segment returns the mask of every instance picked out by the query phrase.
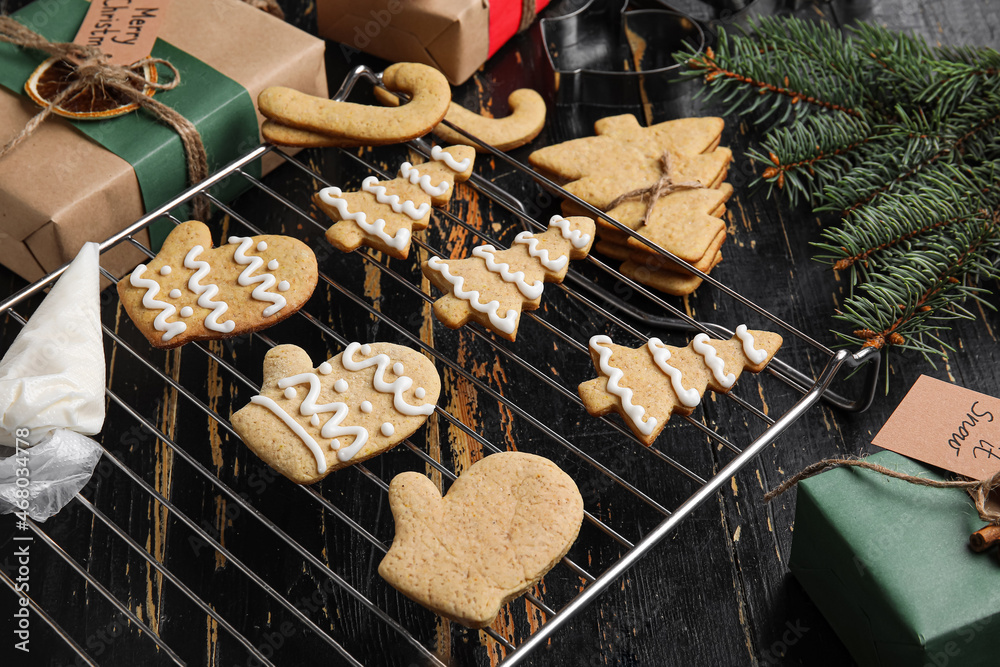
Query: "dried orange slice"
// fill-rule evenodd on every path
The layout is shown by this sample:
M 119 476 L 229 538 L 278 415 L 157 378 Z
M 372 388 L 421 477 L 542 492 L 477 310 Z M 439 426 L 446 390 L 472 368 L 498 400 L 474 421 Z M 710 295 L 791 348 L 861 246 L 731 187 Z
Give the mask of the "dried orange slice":
M 71 119 L 105 119 L 131 112 L 139 106 L 114 89 L 99 85 L 85 87 L 53 109 L 53 113 Z M 68 61 L 54 57 L 46 60 L 35 69 L 25 84 L 25 91 L 32 100 L 41 106 L 46 106 L 74 81 L 76 74 L 76 66 Z M 148 81 L 153 83 L 157 82 L 157 71 L 154 63 L 131 67 L 133 72 L 142 76 Z M 155 91 L 151 86 L 144 86 L 143 93 L 151 97 Z

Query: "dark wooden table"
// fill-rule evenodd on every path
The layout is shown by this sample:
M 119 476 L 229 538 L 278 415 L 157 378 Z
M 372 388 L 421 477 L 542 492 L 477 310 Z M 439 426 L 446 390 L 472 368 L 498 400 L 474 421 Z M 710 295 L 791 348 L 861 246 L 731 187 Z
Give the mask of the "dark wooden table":
M 762 493 L 790 474 L 825 456 L 871 452 L 871 439 L 921 373 L 1000 396 L 997 343 L 1000 316 L 976 306 L 976 321 L 959 321 L 945 339 L 957 350 L 934 369 L 919 357 L 895 354 L 890 359 L 887 392 L 880 389 L 872 409 L 857 415 L 817 405 L 599 599 L 527 661 L 536 665 L 850 665 L 850 655 L 786 568 L 793 538 L 794 492 L 766 507 Z M 248 453 L 240 442 L 146 366 L 142 359 L 188 388 L 211 409 L 227 417 L 253 395 L 197 348 L 163 354 L 149 349 L 120 310 L 112 290 L 103 294 L 104 323 L 137 351 L 136 356 L 108 340 L 109 386 L 141 415 L 138 420 L 111 399 L 101 442 L 110 452 L 366 664 L 424 664 L 409 645 L 291 549 L 157 436 L 164 435 L 303 546 L 453 664 L 496 664 L 504 652 L 493 639 L 449 625 L 394 593 L 375 574 L 381 552 Z M 488 336 L 447 330 L 432 321 L 427 304 L 365 259 L 329 250 L 320 233 L 258 189 L 240 198 L 232 208 L 261 228 L 301 237 L 317 249 L 323 272 L 470 373 L 663 504 L 673 508 L 697 488 L 687 478 L 626 440 L 610 424 L 592 419 L 504 353 L 509 350 L 570 388 L 593 375 L 587 357 L 526 318 L 517 344 L 493 347 Z M 736 190 L 726 215 L 729 237 L 715 277 L 827 345 L 836 345 L 831 314 L 847 288 L 843 278 L 810 259 L 826 219 L 747 189 L 756 168 L 743 155 L 759 137 L 754 128 L 729 117 L 723 141 L 737 157 L 728 177 Z M 340 658 L 223 556 L 106 459 L 83 494 L 278 664 L 340 664 Z M 191 664 L 255 664 L 244 648 L 142 560 L 77 501 L 42 528 Z M 501 406 L 466 376 L 445 369 L 443 406 L 493 443 L 548 455 L 578 480 L 589 510 L 631 539 L 650 531 L 662 518 L 509 407 Z M 31 594 L 101 664 L 170 664 L 166 658 L 50 548 L 35 540 Z M 960 3 L 873 0 L 776 6 L 773 10 L 844 26 L 856 18 L 871 20 L 944 44 L 998 46 L 999 15 L 990 0 Z M 533 38 L 523 35 L 504 48 L 484 70 L 455 92 L 457 101 L 503 111 L 507 90 L 543 83 Z M 336 338 L 294 317 L 258 338 L 245 337 L 206 347 L 259 383 L 261 360 L 270 340 L 300 344 L 317 360 L 341 351 Z M 318 486 L 323 496 L 385 543 L 392 539 L 392 522 L 381 488 L 349 469 Z M 405 341 L 400 332 L 333 288 L 322 284 L 306 310 L 346 339 Z M 658 442 L 659 449 L 707 478 L 732 457 L 690 425 L 675 419 Z M 13 655 L 14 664 L 60 665 L 74 662 L 72 651 L 36 617 L 30 658 L 11 653 L 10 617 L 16 597 L 3 587 L 0 655 Z M 459 472 L 485 452 L 482 444 L 440 418 L 412 441 Z M 606 328 L 604 319 L 557 289 L 547 288 L 541 317 L 581 341 Z M 500 207 L 463 188 L 450 210 L 507 243 L 519 227 Z M 685 301 L 671 300 L 697 318 L 732 326 L 744 321 L 766 329 L 745 307 L 709 288 Z M 569 139 L 585 121 L 615 112 L 649 112 L 654 123 L 672 117 L 656 104 L 649 108 L 562 108 L 533 146 Z M 709 400 L 698 417 L 742 445 L 760 433 L 762 424 L 724 400 Z M 484 157 L 476 168 L 543 215 L 556 206 L 531 181 Z M 774 380 L 744 377 L 736 388 L 752 403 L 776 415 L 787 410 L 796 396 Z M 570 557 L 597 572 L 620 557 L 620 548 L 587 524 Z M 356 184 L 364 172 L 337 151 L 308 151 L 299 158 L 334 182 Z M 306 209 L 317 183 L 287 164 L 264 181 Z M 500 634 L 521 642 L 541 616 L 532 605 L 516 600 L 494 627 Z M 387 481 L 400 470 L 426 470 L 423 463 L 403 446 L 368 463 L 372 474 Z M 332 44 L 327 53 L 331 91 L 357 63 L 383 64 Z M 427 236 L 431 245 L 457 251 L 476 242 L 463 227 L 436 225 Z M 539 595 L 559 606 L 569 600 L 580 583 L 565 574 L 551 574 Z M 782 357 L 807 373 L 817 374 L 825 358 L 795 341 Z M 286 0 L 290 21 L 315 31 L 313 2 Z M 0 562 L 12 572 L 13 521 L 0 518 Z M 237 216 L 215 218 L 216 241 L 242 229 Z M 0 350 L 5 350 L 21 326 L 10 317 L 0 320 Z M 412 258 L 387 265 L 418 286 L 421 279 Z M 0 296 L 20 290 L 26 283 L 0 267 Z M 406 153 L 386 148 L 370 158 L 390 170 Z M 720 113 L 686 97 L 678 103 L 692 115 Z M 649 309 L 641 297 L 625 290 L 620 300 Z M 0 12 L 18 8 L 21 0 L 0 0 Z M 653 327 L 636 324 L 649 335 L 668 335 Z M 524 160 L 530 148 L 512 153 Z M 855 380 L 843 390 L 858 393 Z

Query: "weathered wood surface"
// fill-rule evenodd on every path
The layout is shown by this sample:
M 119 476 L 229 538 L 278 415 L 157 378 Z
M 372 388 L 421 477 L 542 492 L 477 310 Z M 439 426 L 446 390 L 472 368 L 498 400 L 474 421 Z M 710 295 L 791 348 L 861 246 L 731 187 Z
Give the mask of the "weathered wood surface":
M 505 653 L 495 641 L 445 622 L 398 595 L 376 575 L 382 551 L 302 490 L 277 477 L 220 424 L 140 360 L 191 390 L 204 407 L 227 418 L 254 392 L 203 351 L 207 348 L 257 383 L 268 340 L 298 343 L 317 360 L 341 351 L 337 339 L 298 316 L 258 336 L 165 353 L 151 350 L 120 309 L 112 290 L 103 295 L 104 323 L 136 352 L 106 341 L 111 391 L 134 408 L 139 420 L 111 400 L 101 440 L 108 451 L 291 602 L 293 606 L 365 664 L 425 664 L 415 649 L 211 481 L 217 478 L 441 657 L 457 665 L 495 665 Z M 618 582 L 527 661 L 536 665 L 845 665 L 852 660 L 786 567 L 793 536 L 794 492 L 766 507 L 762 492 L 803 466 L 825 456 L 869 452 L 873 436 L 921 372 L 997 396 L 997 313 L 976 307 L 977 321 L 957 323 L 946 339 L 958 350 L 934 369 L 917 357 L 892 356 L 889 388 L 866 414 L 848 414 L 818 405 Z M 263 230 L 288 233 L 312 243 L 327 276 L 472 375 L 468 377 L 438 361 L 446 389 L 440 405 L 491 444 L 548 455 L 578 481 L 589 511 L 633 542 L 656 526 L 663 517 L 525 418 L 524 411 L 667 508 L 674 508 L 697 487 L 686 477 L 620 433 L 618 423 L 591 419 L 575 403 L 507 355 L 508 350 L 573 394 L 577 383 L 593 376 L 588 356 L 528 316 L 514 345 L 466 329 L 454 333 L 433 321 L 428 301 L 357 254 L 342 255 L 324 243 L 321 227 L 299 218 L 259 190 L 243 196 L 233 208 Z M 830 315 L 847 288 L 842 278 L 809 258 L 825 220 L 747 190 L 756 168 L 741 156 L 759 136 L 755 128 L 730 117 L 722 140 L 737 156 L 728 178 L 737 190 L 726 215 L 729 237 L 715 277 L 828 345 L 835 345 Z M 341 663 L 337 653 L 251 581 L 231 559 L 213 548 L 106 458 L 83 494 L 152 556 L 164 564 L 277 664 Z M 42 528 L 191 664 L 256 664 L 243 647 L 76 501 Z M 37 538 L 32 550 L 32 594 L 100 664 L 170 664 L 145 635 L 123 624 L 115 608 Z M 782 10 L 841 25 L 860 17 L 923 35 L 935 43 L 996 45 L 1000 19 L 988 0 L 972 3 L 875 1 L 807 4 Z M 540 84 L 543 74 L 529 36 L 515 40 L 455 95 L 465 106 L 503 109 L 509 89 Z M 383 489 L 355 468 L 337 473 L 316 488 L 324 498 L 386 545 L 394 532 Z M 305 310 L 346 339 L 408 342 L 405 336 L 333 287 L 322 284 Z M 706 478 L 733 457 L 686 422 L 675 418 L 657 442 L 657 449 Z M 488 450 L 461 428 L 438 416 L 411 442 L 459 473 Z M 557 287 L 548 285 L 539 317 L 581 343 L 600 331 L 628 337 Z M 508 244 L 519 229 L 513 217 L 463 186 L 449 209 L 469 224 Z M 742 447 L 763 430 L 763 423 L 726 399 L 713 398 L 693 415 Z M 707 286 L 687 301 L 672 300 L 695 317 L 733 327 L 742 321 L 763 329 L 767 321 Z M 556 205 L 528 181 L 483 156 L 475 171 L 491 177 L 542 218 Z M 773 378 L 742 377 L 735 391 L 772 416 L 785 412 L 797 396 Z M 569 557 L 595 574 L 614 562 L 624 550 L 588 523 Z M 300 158 L 337 185 L 355 186 L 368 173 L 335 151 L 307 151 Z M 3 664 L 72 664 L 74 654 L 35 616 L 30 660 Z M 512 603 L 493 628 L 517 644 L 543 620 L 541 612 L 523 598 Z M 386 482 L 403 470 L 423 470 L 447 487 L 448 482 L 403 446 L 366 464 L 372 475 Z M 636 109 L 559 109 L 563 119 L 552 119 L 533 147 L 565 139 L 595 116 Z M 264 180 L 325 223 L 308 201 L 318 184 L 288 165 Z M 439 217 L 425 238 L 448 256 L 464 255 L 479 241 L 466 229 Z M 534 592 L 557 609 L 580 588 L 580 580 L 561 565 Z M 801 342 L 791 340 L 779 356 L 805 372 L 817 375 L 826 359 Z M 357 62 L 379 62 L 331 44 L 327 56 L 332 89 Z M 306 0 L 283 2 L 293 23 L 314 30 L 314 4 Z M 432 295 L 413 258 L 387 262 L 391 269 Z M 13 522 L 0 518 L 0 562 L 11 568 Z M 216 217 L 216 241 L 248 230 L 229 216 Z M 406 151 L 388 147 L 370 155 L 385 169 L 393 170 Z M 0 351 L 21 327 L 10 317 L 0 319 Z M 24 282 L 0 268 L 0 295 L 14 293 Z M 687 337 L 639 325 L 642 331 L 676 343 Z M 619 291 L 619 299 L 648 309 L 640 295 Z M 691 112 L 706 115 L 720 111 L 685 99 Z M 5 656 L 12 642 L 6 619 L 0 641 Z M 4 587 L 4 619 L 17 602 Z M 21 0 L 0 0 L 0 11 L 16 10 Z M 153 432 L 153 427 L 177 444 L 182 457 Z M 649 109 L 653 122 L 670 118 L 654 105 Z M 511 403 L 502 405 L 483 388 L 492 388 Z M 584 276 L 596 277 L 594 268 L 577 263 Z M 531 148 L 513 152 L 522 160 Z

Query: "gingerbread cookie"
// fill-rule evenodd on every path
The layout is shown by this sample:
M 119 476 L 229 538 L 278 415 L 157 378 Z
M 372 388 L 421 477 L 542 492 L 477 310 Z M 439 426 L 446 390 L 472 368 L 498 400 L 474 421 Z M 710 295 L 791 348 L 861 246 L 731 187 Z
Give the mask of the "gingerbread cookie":
M 583 501 L 575 482 L 552 462 L 536 455 L 517 452 L 504 452 L 485 457 L 460 475 L 443 498 L 434 483 L 421 473 L 409 472 L 397 475 L 390 484 L 389 500 L 395 523 L 395 534 L 391 547 L 379 566 L 379 575 L 403 594 L 438 614 L 472 628 L 482 628 L 491 624 L 503 605 L 531 588 L 566 554 L 577 537 L 583 518 Z
M 689 415 L 698 405 L 707 388 L 717 392 L 728 392 L 744 369 L 755 373 L 762 371 L 783 343 L 780 335 L 763 331 L 748 331 L 745 325 L 740 325 L 730 340 L 712 340 L 705 334 L 698 334 L 687 347 L 677 348 L 663 344 L 658 338 L 651 338 L 647 344 L 634 349 L 615 345 L 608 336 L 600 335 L 590 338 L 590 349 L 593 362 L 601 377 L 579 384 L 579 394 L 588 412 L 594 416 L 602 416 L 614 411 L 619 413 L 639 440 L 651 446 L 673 412 Z
M 515 340 L 521 311 L 538 309 L 544 282 L 562 282 L 567 272 L 570 259 L 581 259 L 588 254 L 594 237 L 595 225 L 591 218 L 581 217 L 564 218 L 558 215 L 552 217 L 546 232 L 536 235 L 526 231 L 517 235 L 511 249 L 499 251 L 491 245 L 481 245 L 472 250 L 473 258 L 444 260 L 435 255 L 422 264 L 422 271 L 436 287 L 447 294 L 434 302 L 433 310 L 437 318 L 448 327 L 457 329 L 472 319 L 511 341 Z
M 268 87 L 258 95 L 258 109 L 267 119 L 262 128 L 263 137 L 274 144 L 305 147 L 380 145 L 403 142 L 426 134 L 443 119 L 449 108 L 451 93 L 449 84 L 440 72 L 430 66 L 414 63 L 398 63 L 386 68 L 382 76 L 383 84 L 408 94 L 411 100 L 398 108 L 386 108 L 318 98 L 284 87 Z
M 534 90 L 525 88 L 513 91 L 508 97 L 509 115 L 500 119 L 479 114 L 451 102 L 444 120 L 464 130 L 498 150 L 505 151 L 525 145 L 538 136 L 544 126 L 546 115 L 546 104 L 541 95 Z M 442 123 L 433 129 L 433 133 L 446 143 L 470 145 L 480 152 L 487 152 L 483 147 Z M 375 87 L 375 97 L 386 106 L 398 106 L 399 98 L 394 93 Z
M 141 264 L 117 285 L 118 294 L 128 315 L 153 346 L 160 348 L 174 348 L 191 341 L 232 337 L 269 327 L 294 314 L 311 296 L 318 279 L 317 263 L 312 250 L 302 242 L 288 236 L 266 235 L 251 237 L 230 237 L 228 244 L 213 249 L 210 229 L 200 221 L 188 221 L 172 229 L 157 256 L 147 264 Z
M 455 181 L 465 181 L 471 176 L 475 152 L 467 146 L 453 146 L 443 149 L 436 146 L 431 150 L 431 161 L 414 166 L 408 162 L 402 163 L 397 179 L 379 182 L 375 176 L 364 179 L 361 191 L 343 193 L 339 187 L 326 187 L 313 196 L 314 201 L 329 217 L 338 222 L 325 233 L 329 242 L 343 252 L 351 252 L 364 244 L 396 258 L 405 259 L 408 255 L 413 230 L 424 230 L 429 224 L 431 206 L 444 206 L 450 199 Z
M 307 353 L 295 345 L 280 345 L 270 350 L 264 358 L 262 391 L 232 417 L 232 426 L 250 449 L 269 465 L 293 482 L 307 485 L 319 481 L 331 472 L 363 461 L 390 449 L 416 431 L 433 412 L 440 392 L 440 380 L 433 363 L 416 350 L 388 343 L 351 343 L 343 352 L 314 368 Z

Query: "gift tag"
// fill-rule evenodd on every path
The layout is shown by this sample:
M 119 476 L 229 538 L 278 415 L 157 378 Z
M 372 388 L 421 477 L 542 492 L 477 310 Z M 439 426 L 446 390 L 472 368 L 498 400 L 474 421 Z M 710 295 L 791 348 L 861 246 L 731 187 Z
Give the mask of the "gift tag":
M 170 0 L 144 0 L 140 3 L 132 4 L 131 0 L 93 0 L 90 7 L 73 42 L 77 44 L 96 47 L 110 56 L 110 63 L 125 66 L 130 65 L 150 55 Z
M 986 479 L 1000 470 L 1000 399 L 922 375 L 913 386 L 873 440 L 873 444 L 929 464 L 975 479 Z

